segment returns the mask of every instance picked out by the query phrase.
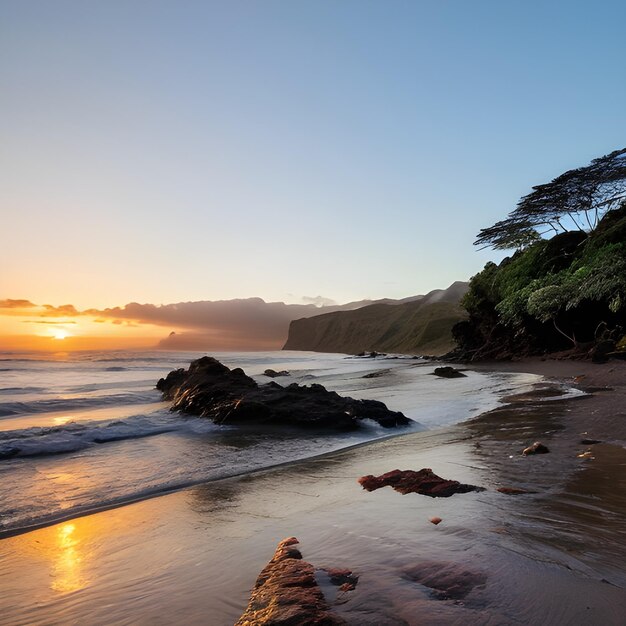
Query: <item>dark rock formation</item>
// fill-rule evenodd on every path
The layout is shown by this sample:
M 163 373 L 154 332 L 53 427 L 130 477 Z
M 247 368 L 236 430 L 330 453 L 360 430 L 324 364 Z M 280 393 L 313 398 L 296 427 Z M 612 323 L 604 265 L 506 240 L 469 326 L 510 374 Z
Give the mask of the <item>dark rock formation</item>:
M 264 375 L 271 378 L 287 376 L 291 376 L 289 372 L 285 370 L 279 371 L 269 368 L 264 371 Z
M 585 445 L 593 445 L 598 444 L 603 442 L 601 440 L 593 439 L 582 439 L 580 442 L 580 444 Z
M 438 476 L 429 468 L 425 468 L 418 471 L 409 470 L 401 471 L 397 469 L 376 477 L 372 475 L 361 477 L 358 481 L 361 486 L 368 491 L 373 491 L 385 486 L 390 486 L 401 494 L 416 493 L 433 497 L 448 497 L 458 493 L 465 493 L 473 491 L 484 491 L 484 488 L 466 484 L 462 484 L 457 481 L 444 479 Z
M 424 562 L 404 569 L 404 576 L 408 579 L 430 588 L 434 597 L 439 600 L 463 600 L 474 588 L 485 585 L 487 578 L 484 573 L 466 569 L 462 566 L 454 563 Z
M 164 399 L 174 401 L 170 410 L 180 410 L 191 414 L 208 417 L 218 424 L 273 424 L 304 427 L 352 429 L 358 426 L 359 420 L 370 419 L 385 427 L 392 427 L 409 424 L 410 420 L 401 413 L 388 410 L 382 402 L 371 400 L 360 400 L 339 396 L 336 392 L 328 391 L 321 385 L 301 386 L 294 383 L 284 388 L 273 381 L 260 386 L 239 368 L 231 370 L 212 357 L 206 356 L 192 362 L 188 370 L 181 369 L 170 372 L 166 378 L 159 380 L 156 387 L 163 393 Z
M 309 624 L 313 626 L 338 626 L 346 624 L 344 620 L 332 614 L 322 592 L 315 579 L 315 570 L 311 564 L 303 560 L 300 552 L 295 546 L 298 542 L 297 538 L 291 537 L 280 542 L 273 557 L 259 575 L 255 584 L 247 609 L 234 626 L 259 626 L 263 625 L 298 626 Z
M 445 378 L 455 378 L 466 377 L 466 374 L 462 373 L 462 371 L 449 366 L 444 366 L 442 367 L 438 367 L 430 374 L 437 376 Z
M 542 454 L 549 453 L 550 451 L 547 446 L 546 446 L 540 442 L 536 442 L 523 450 L 522 453 L 524 456 L 538 454 Z

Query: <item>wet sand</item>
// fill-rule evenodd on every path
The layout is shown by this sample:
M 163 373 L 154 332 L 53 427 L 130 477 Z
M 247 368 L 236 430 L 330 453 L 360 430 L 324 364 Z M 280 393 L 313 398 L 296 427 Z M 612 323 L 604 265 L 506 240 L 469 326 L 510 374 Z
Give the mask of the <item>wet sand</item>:
M 325 588 L 335 611 L 351 624 L 623 624 L 626 603 L 626 363 L 601 365 L 564 361 L 535 361 L 476 367 L 544 374 L 549 382 L 481 417 L 451 428 L 415 433 L 244 477 L 205 484 L 172 494 L 58 524 L 1 540 L 2 624 L 232 624 L 245 608 L 252 585 L 280 539 L 294 534 L 300 540 L 304 558 L 317 567 L 348 567 L 360 576 L 356 590 L 344 593 Z M 486 491 L 436 499 L 415 494 L 401 495 L 388 487 L 368 494 L 356 482 L 361 475 L 430 467 L 441 476 L 485 487 Z M 456 571 L 467 584 L 459 596 L 441 599 L 444 594 L 415 580 L 416 569 Z M 590 396 L 560 400 L 560 381 L 575 383 L 594 392 Z M 549 454 L 523 458 L 521 450 L 538 439 L 551 448 Z M 497 492 L 498 487 L 522 488 L 535 493 L 512 496 Z M 580 444 L 584 438 L 603 440 L 601 444 Z M 428 520 L 437 515 L 443 520 L 437 527 Z

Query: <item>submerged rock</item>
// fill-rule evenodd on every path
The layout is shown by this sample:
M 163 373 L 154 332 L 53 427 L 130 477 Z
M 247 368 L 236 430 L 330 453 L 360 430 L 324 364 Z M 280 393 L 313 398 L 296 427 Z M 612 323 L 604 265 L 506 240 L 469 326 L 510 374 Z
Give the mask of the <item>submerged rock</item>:
M 550 452 L 549 448 L 540 442 L 535 442 L 530 446 L 521 451 L 524 456 L 537 454 L 544 454 Z
M 341 591 L 350 591 L 355 589 L 359 579 L 359 576 L 354 574 L 351 569 L 327 568 L 323 570 L 328 574 L 330 583 L 339 587 Z
M 450 366 L 444 366 L 442 367 L 438 367 L 430 374 L 437 376 L 445 378 L 455 378 L 466 377 L 466 375 L 460 370 L 454 368 Z
M 299 626 L 305 624 L 316 626 L 337 626 L 346 624 L 344 620 L 332 614 L 322 592 L 315 579 L 315 570 L 311 564 L 303 560 L 300 552 L 295 546 L 298 542 L 297 538 L 291 537 L 280 542 L 272 558 L 258 576 L 247 609 L 234 626 L 259 626 L 264 625 Z
M 408 579 L 429 588 L 436 599 L 441 600 L 460 600 L 466 597 L 474 588 L 484 586 L 488 577 L 482 572 L 469 570 L 459 564 L 446 562 L 424 562 L 404 569 L 404 576 Z
M 536 493 L 527 489 L 511 487 L 500 487 L 496 490 L 499 492 L 508 495 L 518 495 Z
M 370 492 L 385 486 L 390 486 L 401 494 L 416 493 L 433 497 L 449 497 L 457 493 L 465 493 L 473 491 L 485 491 L 482 487 L 459 483 L 458 481 L 444 479 L 438 476 L 429 468 L 425 468 L 418 471 L 408 470 L 394 470 L 376 477 L 372 475 L 361 477 L 358 481 L 363 488 Z
M 208 417 L 218 424 L 238 424 L 242 423 L 269 424 L 305 427 L 351 429 L 356 428 L 360 420 L 369 419 L 384 427 L 394 427 L 412 423 L 402 413 L 389 410 L 382 402 L 371 400 L 357 400 L 326 390 L 322 385 L 301 386 L 295 383 L 283 387 L 272 381 L 264 385 L 259 385 L 239 368 L 231 370 L 212 357 L 206 356 L 192 362 L 188 370 L 180 369 L 170 372 L 165 379 L 160 379 L 156 386 L 163 394 L 164 399 L 174 401 L 170 410 L 179 410 L 195 415 Z

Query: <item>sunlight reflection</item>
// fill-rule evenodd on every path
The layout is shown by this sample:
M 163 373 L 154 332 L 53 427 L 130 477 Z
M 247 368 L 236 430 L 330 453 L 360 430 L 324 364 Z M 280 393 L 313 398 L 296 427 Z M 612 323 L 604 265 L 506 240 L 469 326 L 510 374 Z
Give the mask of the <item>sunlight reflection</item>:
M 57 555 L 54 561 L 53 568 L 53 579 L 51 584 L 51 588 L 56 591 L 67 593 L 82 589 L 87 583 L 82 566 L 83 560 L 80 550 L 81 540 L 75 535 L 76 527 L 75 523 L 66 523 L 57 527 Z
M 72 419 L 72 415 L 66 415 L 68 416 L 64 416 L 54 417 L 53 420 L 54 424 L 57 425 L 63 425 L 67 423 Z

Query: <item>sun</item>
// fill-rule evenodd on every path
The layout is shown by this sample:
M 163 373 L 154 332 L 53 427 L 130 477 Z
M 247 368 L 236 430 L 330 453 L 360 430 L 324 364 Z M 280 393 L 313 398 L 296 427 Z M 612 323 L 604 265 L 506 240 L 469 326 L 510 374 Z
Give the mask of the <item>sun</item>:
M 66 330 L 62 329 L 55 329 L 53 332 L 53 339 L 57 340 L 61 340 L 65 339 L 70 335 Z

